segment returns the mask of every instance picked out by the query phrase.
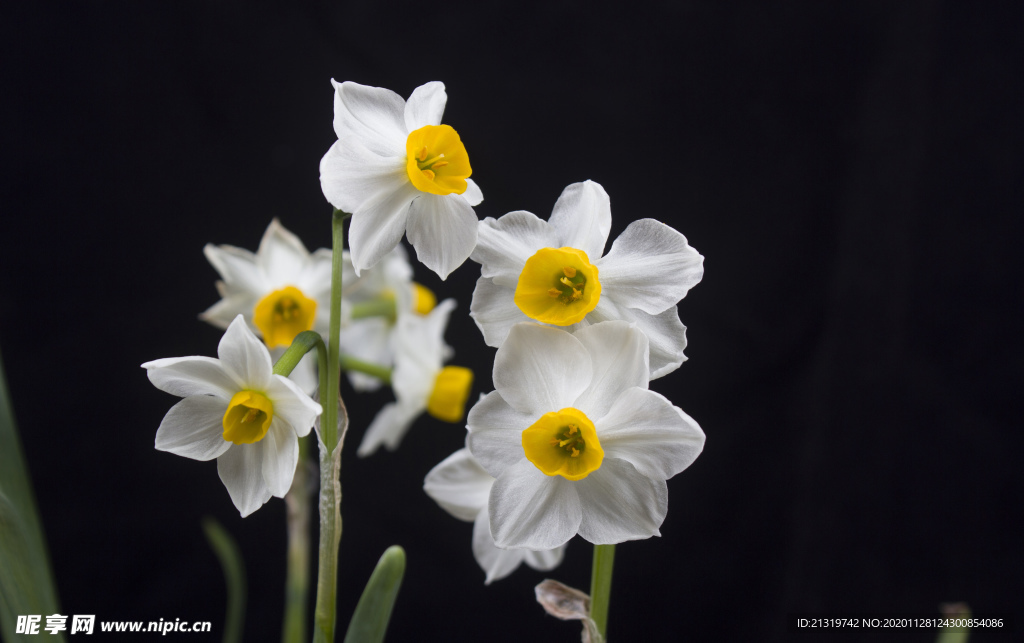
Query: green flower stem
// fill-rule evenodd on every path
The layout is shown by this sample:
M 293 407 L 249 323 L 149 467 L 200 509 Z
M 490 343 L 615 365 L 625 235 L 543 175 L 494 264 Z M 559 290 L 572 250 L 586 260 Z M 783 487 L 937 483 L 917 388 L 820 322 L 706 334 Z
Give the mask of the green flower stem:
M 288 538 L 284 620 L 282 635 L 282 643 L 305 643 L 308 639 L 306 624 L 306 612 L 309 595 L 309 569 L 310 553 L 309 549 L 310 509 L 311 488 L 309 482 L 309 446 L 314 438 L 306 438 L 299 441 L 299 457 L 291 488 L 285 498 L 287 515 L 287 534 Z
M 342 528 L 340 514 L 340 451 L 338 424 L 340 369 L 339 362 L 339 340 L 341 320 L 342 266 L 344 239 L 344 221 L 349 215 L 335 208 L 332 219 L 332 274 L 328 355 L 326 375 L 321 371 L 320 397 L 323 410 L 321 418 L 322 450 L 320 457 L 321 472 L 320 513 L 320 537 L 317 592 L 314 622 L 314 642 L 330 643 L 334 641 L 336 618 L 337 557 Z
M 291 489 L 286 496 L 288 540 L 284 619 L 282 638 L 283 643 L 299 643 L 307 640 L 306 625 L 306 610 L 309 592 L 309 531 L 310 517 L 307 464 L 309 459 L 309 445 L 312 438 L 299 440 L 300 454 Z M 307 352 L 315 348 L 318 356 L 320 390 L 327 390 L 328 352 L 319 333 L 312 331 L 304 331 L 298 335 L 274 366 L 273 373 L 287 378 Z
M 594 545 L 594 551 L 592 569 L 591 589 L 590 594 L 591 600 L 590 615 L 602 637 L 606 640 L 606 631 L 615 549 L 615 544 L 610 545 Z
M 386 384 L 390 385 L 392 370 L 386 367 L 363 361 L 351 356 L 342 354 L 340 357 L 340 365 L 343 370 L 348 371 L 354 371 L 366 374 L 381 380 Z
M 394 298 L 381 298 L 352 304 L 350 312 L 350 318 L 354 320 L 371 317 L 385 317 L 391 320 L 396 319 L 396 304 Z
M 319 333 L 312 331 L 305 331 L 297 335 L 290 346 L 274 365 L 273 370 L 274 374 L 288 377 L 307 352 L 315 348 L 318 354 L 318 364 L 322 380 L 327 367 L 327 350 Z
M 245 568 L 241 553 L 236 541 L 223 527 L 220 523 L 211 517 L 203 518 L 202 527 L 209 544 L 220 562 L 225 578 L 227 589 L 227 609 L 224 628 L 223 643 L 241 643 L 243 634 L 247 592 Z

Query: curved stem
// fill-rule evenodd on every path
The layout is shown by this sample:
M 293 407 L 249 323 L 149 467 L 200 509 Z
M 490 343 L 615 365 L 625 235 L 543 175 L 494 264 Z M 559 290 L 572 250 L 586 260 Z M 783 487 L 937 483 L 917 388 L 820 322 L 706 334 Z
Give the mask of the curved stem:
M 591 588 L 590 595 L 591 599 L 590 616 L 594 622 L 602 638 L 606 640 L 606 631 L 615 549 L 615 544 L 610 545 L 595 545 L 593 558 Z

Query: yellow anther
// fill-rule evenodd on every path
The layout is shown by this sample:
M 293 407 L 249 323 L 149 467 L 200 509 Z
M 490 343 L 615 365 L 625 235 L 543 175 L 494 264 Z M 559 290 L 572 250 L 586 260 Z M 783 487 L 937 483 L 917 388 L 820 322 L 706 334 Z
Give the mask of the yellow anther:
M 247 423 L 253 421 L 257 416 L 260 412 L 260 410 L 256 408 L 250 408 L 243 418 L 239 421 L 242 423 Z
M 554 298 L 558 298 L 562 293 L 562 291 L 556 288 L 552 288 L 547 291 L 547 292 L 550 297 Z
M 569 428 L 568 434 L 571 435 L 575 434 L 578 430 L 578 427 L 574 424 L 569 423 L 571 424 L 568 424 L 568 430 Z
M 572 448 L 571 458 L 572 457 L 579 457 L 580 452 L 579 451 L 578 449 L 574 448 Z
M 563 274 L 570 279 L 575 277 L 577 273 L 576 267 L 568 266 L 564 266 L 563 269 Z
M 561 440 L 557 443 L 559 447 L 564 447 L 568 444 L 574 440 L 568 439 L 564 439 L 566 440 Z
M 422 173 L 428 180 L 432 181 L 434 180 L 436 175 L 435 174 L 432 170 L 427 169 L 423 170 L 422 169 Z
M 426 146 L 423 146 L 417 155 L 417 159 L 421 162 L 426 160 L 428 154 L 428 150 Z
M 449 161 L 440 161 L 435 163 L 431 165 L 431 167 L 436 170 L 446 166 L 449 165 Z
M 549 442 L 550 445 L 554 446 L 558 446 L 560 441 L 556 438 L 552 438 Z
M 569 296 L 570 301 L 575 301 L 581 298 L 582 294 L 583 293 L 579 290 L 573 290 L 573 294 Z
M 558 281 L 564 285 L 571 288 L 574 286 L 573 282 L 568 278 L 567 277 L 563 277 Z

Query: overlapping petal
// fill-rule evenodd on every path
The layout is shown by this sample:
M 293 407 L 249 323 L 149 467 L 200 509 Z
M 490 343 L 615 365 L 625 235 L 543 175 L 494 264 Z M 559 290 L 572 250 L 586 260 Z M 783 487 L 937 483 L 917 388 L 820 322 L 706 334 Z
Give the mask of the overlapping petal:
M 703 257 L 690 246 L 684 236 L 669 226 L 652 219 L 642 219 L 631 223 L 613 243 L 609 253 L 598 261 L 602 286 L 612 293 L 618 305 L 641 310 L 653 315 L 675 305 L 703 277 Z
M 434 80 L 418 87 L 413 91 L 405 105 L 404 114 L 405 129 L 410 132 L 428 125 L 440 125 L 447 99 L 444 84 Z
M 677 307 L 674 306 L 656 315 L 650 315 L 640 310 L 619 306 L 613 299 L 604 297 L 590 316 L 597 323 L 610 320 L 623 320 L 635 325 L 647 336 L 649 343 L 649 356 L 650 380 L 656 379 L 674 371 L 687 359 L 684 353 L 687 343 L 686 328 L 679 319 Z
M 507 403 L 514 408 L 537 417 L 548 412 L 571 406 L 586 389 L 592 377 L 592 361 L 590 355 L 579 341 L 570 334 L 555 328 L 524 322 L 513 327 L 500 351 L 496 354 L 493 375 L 494 386 Z
M 667 485 L 665 480 L 644 477 L 627 461 L 607 458 L 605 463 L 576 487 L 581 505 L 585 507 L 579 527 L 579 535 L 593 544 L 612 544 L 660 535 L 659 529 L 667 513 Z
M 609 412 L 597 421 L 599 435 L 606 457 L 620 459 L 630 462 L 641 474 L 651 478 L 669 479 L 689 467 L 702 452 L 705 439 L 704 433 L 693 419 L 657 392 L 638 387 L 627 390 L 614 401 Z
M 204 395 L 198 395 L 193 397 L 188 397 L 175 404 L 163 419 L 157 432 L 155 444 L 156 449 L 200 461 L 205 461 L 219 457 L 231 447 L 231 443 L 224 440 L 222 436 L 222 418 L 227 408 L 227 402 L 221 398 Z
M 270 383 L 272 372 L 272 365 L 268 349 L 249 331 L 242 317 L 238 316 L 228 327 L 218 346 L 218 355 L 222 366 L 237 384 L 239 389 L 265 389 Z
M 151 382 L 159 389 L 180 397 L 200 395 L 211 395 L 229 401 L 235 388 L 235 379 L 224 370 L 219 360 L 213 358 L 198 356 L 177 358 L 164 358 L 145 363 L 141 366 L 147 370 L 147 375 Z
M 488 346 L 497 347 L 501 346 L 507 337 L 510 330 L 516 323 L 532 321 L 517 307 L 511 303 L 511 294 L 507 288 L 498 285 L 491 279 L 482 276 L 478 281 L 472 298 L 470 314 L 483 334 L 485 342 Z
M 507 468 L 519 462 L 523 457 L 521 432 L 535 422 L 539 416 L 517 410 L 508 404 L 497 390 L 485 395 L 470 411 L 467 418 L 467 423 L 470 433 L 467 439 L 467 444 L 475 457 L 491 476 L 497 477 Z
M 557 232 L 561 246 L 572 247 L 583 251 L 592 259 L 602 256 L 611 227 L 610 199 L 602 186 L 594 181 L 588 180 L 567 186 L 555 203 L 549 223 Z
M 264 480 L 263 471 L 263 447 L 258 444 L 234 445 L 217 459 L 218 473 L 233 502 L 243 518 L 248 516 L 258 509 L 273 496 Z
M 576 488 L 571 482 L 560 477 L 550 478 L 542 473 L 525 458 L 499 475 L 492 488 L 489 503 L 491 533 L 497 546 L 501 548 L 550 549 L 566 543 L 578 530 L 583 519 L 583 512 Z
M 419 193 L 408 181 L 403 182 L 395 181 L 360 205 L 352 215 L 349 232 L 349 240 L 353 265 L 357 275 L 364 269 L 372 266 L 378 262 L 399 243 L 405 232 L 409 217 L 410 206 Z
M 469 257 L 477 243 L 477 217 L 467 200 L 455 194 L 443 196 L 421 193 L 411 204 L 407 228 L 408 239 L 416 250 L 418 260 L 437 274 L 443 280 Z
M 433 468 L 427 475 L 424 482 L 424 491 L 452 516 L 465 521 L 473 521 L 487 503 L 490 489 L 494 479 L 473 457 L 468 449 L 464 448 L 455 452 Z
M 592 358 L 592 376 L 588 386 L 575 402 L 575 406 L 594 418 L 603 417 L 616 399 L 631 387 L 648 387 L 648 340 L 640 330 L 623 321 L 613 321 L 589 326 L 573 333 Z
M 334 105 L 334 130 L 339 139 L 344 139 L 350 135 L 355 136 L 367 149 L 381 156 L 404 156 L 404 143 L 408 132 L 405 126 L 405 114 L 406 102 L 395 92 L 382 88 L 361 85 L 350 81 L 340 83 L 331 80 L 335 88 Z
M 498 284 L 510 288 L 515 288 L 526 260 L 542 248 L 562 246 L 556 229 L 549 223 L 526 211 L 513 211 L 496 220 L 489 217 L 480 222 L 477 245 L 471 256 L 474 261 L 481 264 L 481 276 L 492 279 Z

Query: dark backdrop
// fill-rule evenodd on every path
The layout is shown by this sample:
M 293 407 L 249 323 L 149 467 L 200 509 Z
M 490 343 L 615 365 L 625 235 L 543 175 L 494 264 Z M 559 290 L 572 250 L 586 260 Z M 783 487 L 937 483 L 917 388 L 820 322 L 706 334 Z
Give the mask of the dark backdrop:
M 66 613 L 95 613 L 100 620 L 211 620 L 219 638 L 225 603 L 222 574 L 198 527 L 203 516 L 216 516 L 241 543 L 250 579 L 246 640 L 278 639 L 284 579 L 284 505 L 277 499 L 242 521 L 217 476 L 216 467 L 153 450 L 155 429 L 175 399 L 151 387 L 138 364 L 160 357 L 214 353 L 221 333 L 196 319 L 217 297 L 202 247 L 209 241 L 253 249 L 273 216 L 314 248 L 329 245 L 330 209 L 318 187 L 318 162 L 333 141 L 331 77 L 409 92 L 430 79 L 447 83 L 446 119 L 465 140 L 484 199 L 480 217 L 525 208 L 545 218 L 565 185 L 589 178 L 602 183 L 612 197 L 613 238 L 632 220 L 652 216 L 675 226 L 705 257 L 706 278 L 679 304 L 690 342 L 688 363 L 652 386 L 695 417 L 708 435 L 705 453 L 670 485 L 670 510 L 660 538 L 619 546 L 610 616 L 612 640 L 828 640 L 787 632 L 787 614 L 937 613 L 941 601 L 967 601 L 976 612 L 1019 616 L 1024 591 L 1021 516 L 1020 306 L 1022 17 L 1020 3 L 843 2 L 542 3 L 338 3 L 286 8 L 239 2 L 21 4 L 0 9 L 3 103 L 0 345 Z M 463 443 L 462 429 L 423 418 L 396 453 L 356 460 L 353 445 L 389 393 L 356 397 L 345 387 L 354 425 L 344 459 L 339 621 L 345 623 L 380 551 L 394 542 L 407 547 L 409 564 L 389 640 L 576 640 L 579 627 L 546 617 L 534 602 L 532 587 L 547 575 L 524 568 L 487 588 L 470 552 L 471 525 L 451 519 L 420 491 L 424 473 Z M 488 391 L 492 356 L 467 314 L 478 267 L 469 262 L 444 283 L 418 265 L 417 279 L 460 302 L 447 336 L 478 376 L 473 394 Z M 576 538 L 554 578 L 587 589 L 591 547 Z M 853 640 L 932 641 L 934 631 L 854 634 Z M 1011 640 L 1007 633 L 976 632 L 972 642 Z

